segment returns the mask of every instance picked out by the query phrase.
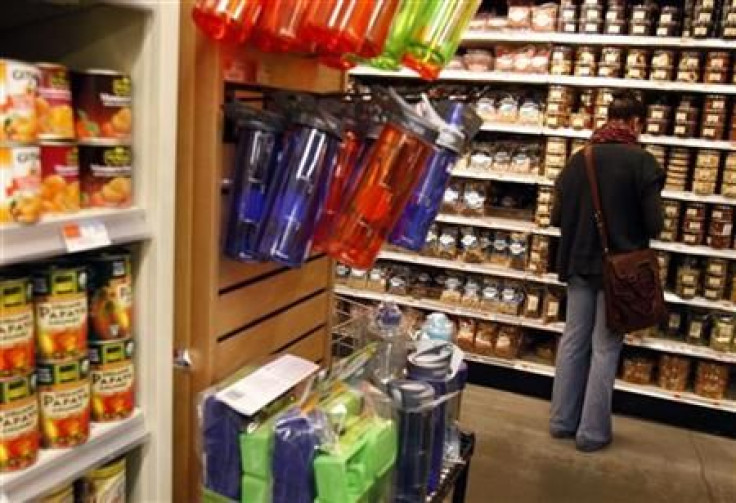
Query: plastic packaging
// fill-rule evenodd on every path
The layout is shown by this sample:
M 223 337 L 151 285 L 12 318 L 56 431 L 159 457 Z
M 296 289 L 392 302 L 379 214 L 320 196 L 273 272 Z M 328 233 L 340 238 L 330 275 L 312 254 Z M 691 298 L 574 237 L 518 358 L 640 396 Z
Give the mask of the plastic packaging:
M 266 204 L 266 195 L 278 177 L 278 162 L 284 121 L 282 117 L 272 113 L 254 109 L 234 103 L 226 107 L 226 114 L 236 119 L 239 132 L 239 138 L 235 156 L 235 163 L 224 249 L 225 255 L 232 259 L 244 261 L 254 261 L 262 258 L 258 251 L 258 237 L 265 222 Z
M 438 77 L 441 70 L 454 55 L 461 39 L 471 20 L 481 4 L 481 0 L 424 0 L 423 9 L 418 17 L 408 41 L 407 51 L 403 59 L 404 64 L 418 72 L 422 78 L 432 80 Z

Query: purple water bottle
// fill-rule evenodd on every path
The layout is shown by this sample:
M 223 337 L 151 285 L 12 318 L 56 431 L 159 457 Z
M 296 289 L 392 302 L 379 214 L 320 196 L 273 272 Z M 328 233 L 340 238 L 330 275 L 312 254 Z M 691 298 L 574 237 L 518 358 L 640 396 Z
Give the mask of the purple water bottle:
M 257 110 L 235 102 L 226 105 L 225 112 L 227 116 L 235 121 L 238 132 L 238 137 L 232 181 L 224 249 L 225 255 L 232 259 L 242 261 L 257 261 L 263 259 L 258 250 L 258 237 L 264 222 L 267 192 L 276 179 L 283 130 L 285 126 L 285 120 L 281 115 L 263 110 Z
M 339 121 L 334 117 L 326 113 L 316 111 L 296 113 L 292 118 L 292 125 L 286 133 L 286 145 L 279 164 L 279 183 L 269 195 L 269 207 L 267 221 L 260 243 L 260 252 L 270 259 L 291 267 L 298 267 L 303 263 L 309 252 L 315 220 L 319 207 L 327 192 L 327 187 L 339 147 L 341 130 Z

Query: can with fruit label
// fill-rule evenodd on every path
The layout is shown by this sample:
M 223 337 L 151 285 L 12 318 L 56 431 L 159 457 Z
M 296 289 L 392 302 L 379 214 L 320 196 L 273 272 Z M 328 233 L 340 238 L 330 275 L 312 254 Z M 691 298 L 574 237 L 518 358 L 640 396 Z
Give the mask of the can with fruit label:
M 126 500 L 126 459 L 123 457 L 91 471 L 86 474 L 81 480 L 81 503 L 124 503 Z
M 82 72 L 72 72 L 72 86 L 75 115 L 75 124 L 77 139 L 82 140 L 100 138 L 127 141 L 131 140 L 132 120 L 132 89 L 130 76 L 111 70 L 89 70 Z
M 42 179 L 40 190 L 40 195 L 43 212 L 52 214 L 57 213 L 70 213 L 78 211 L 80 207 L 80 194 L 78 152 L 77 145 L 71 142 L 55 141 L 45 141 L 40 143 L 40 152 Z
M 17 61 L 6 59 L 0 59 L 0 141 L 23 142 L 32 142 L 37 140 L 38 128 L 36 105 L 40 75 L 39 69 L 32 65 Z
M 26 375 L 0 380 L 0 472 L 5 472 L 19 470 L 34 464 L 38 456 L 39 444 L 39 409 L 36 391 L 36 376 L 32 372 Z
M 40 152 L 38 145 L 31 145 L 12 143 L 0 144 L 0 223 L 16 222 L 28 224 L 37 222 L 41 215 L 41 203 L 40 196 L 41 174 Z
M 75 503 L 74 496 L 74 484 L 68 484 L 56 488 L 46 495 L 37 502 L 39 503 Z
M 99 143 L 94 144 L 80 143 L 79 150 L 80 177 L 82 208 L 94 207 L 122 208 L 131 206 L 132 196 L 132 153 L 129 146 L 115 144 L 111 142 Z
M 32 283 L 28 277 L 0 277 L 0 378 L 27 374 L 33 371 L 35 364 L 35 349 L 34 326 L 33 296 Z
M 89 436 L 90 414 L 90 398 L 89 361 L 85 358 L 59 363 L 39 363 L 37 369 L 41 423 L 42 443 L 45 448 L 65 448 L 75 446 L 86 442 Z
M 88 259 L 90 299 L 90 340 L 100 341 L 124 339 L 132 337 L 133 312 L 133 291 L 130 253 L 124 250 L 108 253 Z
M 70 140 L 75 138 L 70 79 L 68 70 L 65 66 L 54 63 L 40 63 L 36 65 L 40 72 L 40 79 L 36 104 L 38 124 L 39 128 L 38 135 L 40 139 Z
M 134 348 L 134 340 L 128 340 L 97 342 L 90 343 L 91 380 L 92 384 L 92 421 L 97 422 L 104 422 L 120 420 L 129 417 L 134 409 L 134 395 L 135 373 L 133 360 Z
M 59 361 L 87 356 L 88 324 L 87 271 L 85 267 L 60 262 L 49 265 L 33 273 L 33 282 L 36 323 L 37 355 L 41 361 Z

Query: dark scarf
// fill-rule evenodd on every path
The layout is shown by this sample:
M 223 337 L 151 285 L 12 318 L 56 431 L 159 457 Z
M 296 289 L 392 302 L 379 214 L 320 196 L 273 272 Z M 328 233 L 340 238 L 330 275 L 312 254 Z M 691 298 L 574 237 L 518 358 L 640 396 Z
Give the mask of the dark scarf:
M 625 125 L 606 123 L 604 126 L 594 131 L 590 142 L 594 144 L 607 143 L 637 144 L 638 140 L 638 136 L 632 129 Z

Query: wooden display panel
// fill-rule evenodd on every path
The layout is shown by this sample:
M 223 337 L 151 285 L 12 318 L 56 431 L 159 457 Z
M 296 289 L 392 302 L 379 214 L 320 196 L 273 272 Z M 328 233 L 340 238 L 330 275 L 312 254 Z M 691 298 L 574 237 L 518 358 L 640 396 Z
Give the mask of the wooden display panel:
M 224 49 L 202 36 L 190 20 L 192 0 L 181 3 L 180 81 L 178 131 L 176 253 L 176 348 L 188 350 L 191 357 L 189 370 L 175 370 L 174 479 L 174 501 L 198 501 L 201 470 L 195 448 L 198 432 L 195 410 L 198 393 L 225 378 L 244 365 L 272 354 L 291 353 L 322 363 L 329 362 L 329 329 L 332 283 L 332 262 L 324 256 L 312 256 L 302 268 L 294 270 L 275 264 L 242 264 L 222 257 L 220 246 L 226 206 L 221 193 L 222 178 L 228 174 L 233 148 L 222 143 L 223 120 L 221 110 L 224 97 L 225 80 L 306 91 L 334 91 L 343 88 L 343 74 L 319 66 L 314 58 L 285 55 L 265 55 L 244 47 Z

